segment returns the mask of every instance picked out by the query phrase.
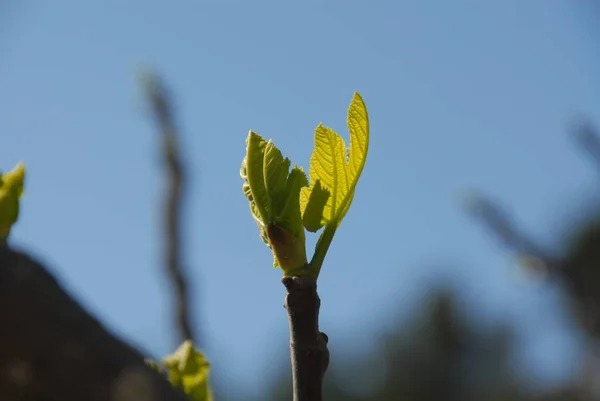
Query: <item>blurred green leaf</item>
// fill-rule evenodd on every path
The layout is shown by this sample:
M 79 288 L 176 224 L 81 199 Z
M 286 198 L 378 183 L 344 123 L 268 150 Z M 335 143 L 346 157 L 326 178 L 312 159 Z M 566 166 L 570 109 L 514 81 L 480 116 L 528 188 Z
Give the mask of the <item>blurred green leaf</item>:
M 173 386 L 180 388 L 187 394 L 192 401 L 212 401 L 212 397 L 208 383 L 210 365 L 202 353 L 196 350 L 190 340 L 186 340 L 173 354 L 163 359 L 163 363 L 167 371 L 169 380 Z

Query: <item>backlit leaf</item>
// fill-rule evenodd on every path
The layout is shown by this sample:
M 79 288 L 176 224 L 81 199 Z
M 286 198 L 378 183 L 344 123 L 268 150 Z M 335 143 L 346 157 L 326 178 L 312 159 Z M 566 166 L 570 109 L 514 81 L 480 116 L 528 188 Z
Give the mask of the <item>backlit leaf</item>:
M 306 229 L 313 232 L 328 224 L 338 226 L 349 209 L 353 199 L 357 183 L 364 168 L 368 151 L 369 137 L 369 123 L 367 110 L 363 100 L 359 94 L 355 93 L 348 111 L 347 123 L 350 134 L 350 140 L 349 149 L 345 145 L 344 140 L 333 130 L 320 124 L 315 131 L 315 147 L 310 162 L 310 178 L 311 186 L 302 189 L 300 198 L 304 224 Z

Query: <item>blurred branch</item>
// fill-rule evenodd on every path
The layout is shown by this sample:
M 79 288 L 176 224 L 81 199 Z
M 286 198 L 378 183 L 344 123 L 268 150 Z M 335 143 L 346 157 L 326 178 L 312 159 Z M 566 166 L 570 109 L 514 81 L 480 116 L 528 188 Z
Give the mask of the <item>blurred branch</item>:
M 585 121 L 579 124 L 578 123 L 578 127 L 574 132 L 574 136 L 576 141 L 588 154 L 596 164 L 596 165 L 600 170 L 600 136 L 594 126 L 588 121 Z
M 172 102 L 168 95 L 167 90 L 158 76 L 152 75 L 145 82 L 152 112 L 163 139 L 163 158 L 168 177 L 168 188 L 165 201 L 166 267 L 175 289 L 176 297 L 176 318 L 182 340 L 188 339 L 197 344 L 193 329 L 190 307 L 190 297 L 185 273 L 181 263 L 181 208 L 185 184 L 185 169 L 178 145 L 178 133 L 173 117 Z
M 587 230 L 578 242 L 578 246 L 569 254 L 560 258 L 553 257 L 533 240 L 518 230 L 501 208 L 490 200 L 478 195 L 469 205 L 469 210 L 471 214 L 480 219 L 493 235 L 503 241 L 510 250 L 520 256 L 526 268 L 538 272 L 542 271 L 553 278 L 558 279 L 570 296 L 574 304 L 578 318 L 583 327 L 594 337 L 600 336 L 600 275 L 597 268 L 599 259 L 600 241 L 600 227 L 593 225 Z
M 500 241 L 511 251 L 521 258 L 527 267 L 538 271 L 541 269 L 548 273 L 556 272 L 559 263 L 545 251 L 542 248 L 537 242 L 519 230 L 516 225 L 498 204 L 480 194 L 472 196 L 467 205 L 467 209 L 470 214 L 481 222 L 491 233 L 495 237 Z
M 93 317 L 65 292 L 44 266 L 25 254 L 0 245 L 0 372 L 0 400 L 13 401 L 38 401 L 43 400 L 86 401 L 186 401 L 187 397 L 181 391 L 176 389 L 162 376 L 147 366 L 142 355 L 127 344 L 113 336 Z

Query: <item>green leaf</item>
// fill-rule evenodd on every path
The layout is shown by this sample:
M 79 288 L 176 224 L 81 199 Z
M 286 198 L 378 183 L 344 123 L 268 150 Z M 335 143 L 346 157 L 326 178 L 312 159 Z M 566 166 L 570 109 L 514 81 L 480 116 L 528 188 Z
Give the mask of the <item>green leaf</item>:
M 25 167 L 23 163 L 19 163 L 10 171 L 0 175 L 0 242 L 4 242 L 9 235 L 12 227 L 18 219 L 20 206 L 19 201 L 24 192 Z
M 173 386 L 181 388 L 188 396 L 193 401 L 212 401 L 212 396 L 208 384 L 208 379 L 210 366 L 201 352 L 197 351 L 190 340 L 186 340 L 174 353 L 163 360 L 170 381 Z
M 349 149 L 342 138 L 331 129 L 320 124 L 315 131 L 315 146 L 310 163 L 310 187 L 303 170 L 295 165 L 289 173 L 290 161 L 284 157 L 271 140 L 267 142 L 259 135 L 251 131 L 247 140 L 246 154 L 240 172 L 244 180 L 243 191 L 249 202 L 252 215 L 259 227 L 261 239 L 271 248 L 275 259 L 274 266 L 280 266 L 286 275 L 308 276 L 317 277 L 329 246 L 337 229 L 349 209 L 353 199 L 357 183 L 364 168 L 368 151 L 369 137 L 369 121 L 366 107 L 360 95 L 355 93 L 349 109 L 347 122 L 350 133 Z M 304 228 L 315 233 L 325 225 L 310 263 L 306 264 L 305 238 Z
M 243 161 L 240 173 L 244 181 L 243 190 L 250 203 L 251 212 L 262 233 L 268 223 L 268 205 L 267 194 L 264 182 L 263 170 L 264 160 L 264 154 L 266 143 L 262 137 L 251 131 L 246 141 L 247 147 L 246 152 L 246 156 Z
M 306 175 L 301 168 L 294 166 L 290 173 L 286 183 L 285 197 L 282 206 L 279 210 L 277 216 L 277 221 L 284 227 L 291 231 L 295 237 L 304 239 L 304 232 L 300 207 L 300 193 L 302 188 L 308 186 L 308 181 Z
M 349 209 L 354 196 L 356 186 L 364 167 L 368 151 L 369 139 L 369 121 L 366 107 L 362 98 L 359 94 L 355 92 L 348 112 L 347 123 L 350 134 L 350 145 L 349 150 L 345 145 L 344 140 L 333 130 L 320 124 L 315 131 L 315 147 L 310 162 L 310 176 L 311 186 L 301 190 L 301 205 L 306 229 L 313 232 L 328 224 L 339 226 L 343 218 Z M 329 191 L 330 196 L 326 198 L 320 193 L 322 189 Z M 321 216 L 317 214 L 322 209 Z M 321 221 L 316 225 L 316 219 Z
M 261 238 L 272 250 L 274 257 L 274 267 L 281 267 L 285 274 L 296 273 L 307 264 L 305 245 L 305 239 L 300 208 L 300 191 L 302 187 L 308 186 L 307 178 L 301 168 L 294 166 L 290 172 L 290 160 L 283 157 L 281 152 L 271 140 L 267 142 L 259 135 L 251 131 L 247 140 L 246 156 L 242 164 L 240 173 L 244 181 L 242 188 L 250 204 L 251 212 L 259 227 Z
M 364 168 L 367 156 L 369 143 L 369 121 L 366 106 L 362 98 L 358 93 L 354 93 L 348 112 L 347 123 L 350 134 L 349 150 L 345 145 L 344 140 L 333 130 L 320 124 L 315 131 L 315 147 L 310 162 L 310 176 L 311 186 L 301 190 L 300 201 L 304 227 L 311 232 L 315 232 L 325 226 L 316 245 L 315 252 L 310 263 L 310 269 L 314 275 L 318 276 L 326 254 L 336 231 L 350 207 L 355 193 L 356 186 Z
M 287 177 L 289 173 L 290 164 L 290 160 L 286 158 L 284 159 L 280 150 L 279 150 L 270 139 L 265 147 L 263 169 L 264 183 L 267 195 L 267 221 L 273 221 L 282 209 L 285 201 L 286 185 Z
M 322 217 L 324 213 L 324 208 L 330 196 L 330 192 L 321 186 L 321 181 L 317 179 L 310 191 L 306 190 L 301 191 L 300 198 L 303 209 L 303 224 L 306 229 L 311 232 L 317 232 L 322 226 Z

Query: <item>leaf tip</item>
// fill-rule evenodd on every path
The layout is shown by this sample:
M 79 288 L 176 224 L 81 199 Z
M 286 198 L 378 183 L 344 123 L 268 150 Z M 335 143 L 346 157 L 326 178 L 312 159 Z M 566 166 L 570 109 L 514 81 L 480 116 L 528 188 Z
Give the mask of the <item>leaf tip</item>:
M 0 174 L 0 186 L 5 185 L 10 188 L 16 189 L 20 196 L 22 193 L 26 174 L 25 165 L 21 160 L 15 166 L 13 169 L 3 174 Z

